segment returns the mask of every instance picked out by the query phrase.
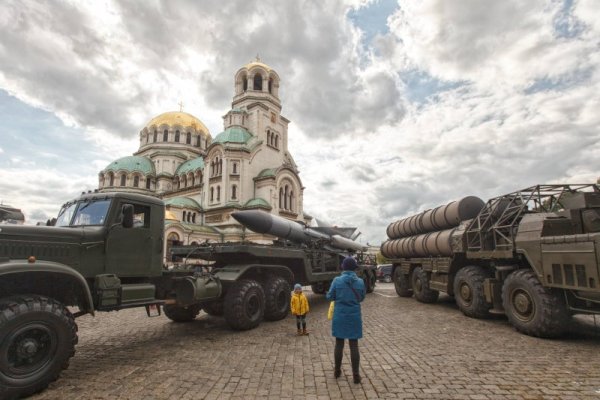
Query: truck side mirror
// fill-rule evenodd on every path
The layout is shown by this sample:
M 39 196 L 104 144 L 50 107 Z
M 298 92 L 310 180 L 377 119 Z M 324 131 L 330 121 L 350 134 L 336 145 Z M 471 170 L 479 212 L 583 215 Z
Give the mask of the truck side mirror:
M 131 204 L 124 204 L 122 208 L 122 224 L 123 228 L 131 228 L 133 227 L 134 213 L 134 206 Z

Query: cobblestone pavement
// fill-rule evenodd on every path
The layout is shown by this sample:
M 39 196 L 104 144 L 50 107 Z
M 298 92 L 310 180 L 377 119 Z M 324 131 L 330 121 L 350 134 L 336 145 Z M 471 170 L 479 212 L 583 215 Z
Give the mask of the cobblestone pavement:
M 362 385 L 353 385 L 347 345 L 345 351 L 342 378 L 333 379 L 333 341 L 326 315 L 328 305 L 324 297 L 307 292 L 312 308 L 307 320 L 311 336 L 295 337 L 295 321 L 291 316 L 282 321 L 262 323 L 257 329 L 240 333 L 229 330 L 221 318 L 211 317 L 203 313 L 192 323 L 173 323 L 165 317 L 147 318 L 142 308 L 78 318 L 80 341 L 70 366 L 47 390 L 33 397 L 37 399 L 305 399 L 435 398 L 444 399 L 600 399 L 600 328 L 591 317 L 577 318 L 569 335 L 561 340 L 544 340 L 526 336 L 515 332 L 505 319 L 477 320 L 464 317 L 447 296 L 434 305 L 421 304 L 412 299 L 397 297 L 391 284 L 378 284 L 375 293 L 368 295 L 363 307 L 365 339 L 360 340 Z

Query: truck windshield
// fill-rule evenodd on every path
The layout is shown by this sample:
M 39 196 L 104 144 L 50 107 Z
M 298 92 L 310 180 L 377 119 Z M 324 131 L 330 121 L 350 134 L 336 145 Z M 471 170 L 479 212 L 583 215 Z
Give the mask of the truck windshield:
M 99 225 L 103 225 L 106 220 L 107 213 L 110 205 L 111 200 L 100 200 L 96 201 L 83 201 L 63 206 L 56 221 L 55 226 L 76 226 Z
M 67 226 L 69 225 L 77 205 L 77 203 L 73 203 L 71 204 L 67 204 L 63 206 L 59 213 L 56 221 L 55 226 Z

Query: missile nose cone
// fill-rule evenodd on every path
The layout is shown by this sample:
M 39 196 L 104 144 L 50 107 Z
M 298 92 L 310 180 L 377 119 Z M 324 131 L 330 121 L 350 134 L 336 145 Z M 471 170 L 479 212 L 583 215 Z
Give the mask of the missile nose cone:
M 232 213 L 231 216 L 241 224 L 253 231 L 259 233 L 267 233 L 271 230 L 272 224 L 272 219 L 270 214 L 262 211 L 254 210 L 246 210 Z

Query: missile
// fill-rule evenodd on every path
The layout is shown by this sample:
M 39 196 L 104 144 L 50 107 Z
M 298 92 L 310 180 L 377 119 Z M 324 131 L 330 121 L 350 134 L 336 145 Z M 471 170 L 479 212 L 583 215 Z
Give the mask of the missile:
M 328 235 L 304 226 L 297 222 L 286 219 L 272 214 L 257 210 L 245 210 L 232 213 L 231 216 L 240 223 L 254 232 L 272 235 L 280 238 L 289 240 L 298 243 L 308 243 L 314 240 L 319 239 L 325 240 L 332 247 L 342 250 L 349 250 L 360 251 L 364 249 L 364 246 L 340 235 Z

